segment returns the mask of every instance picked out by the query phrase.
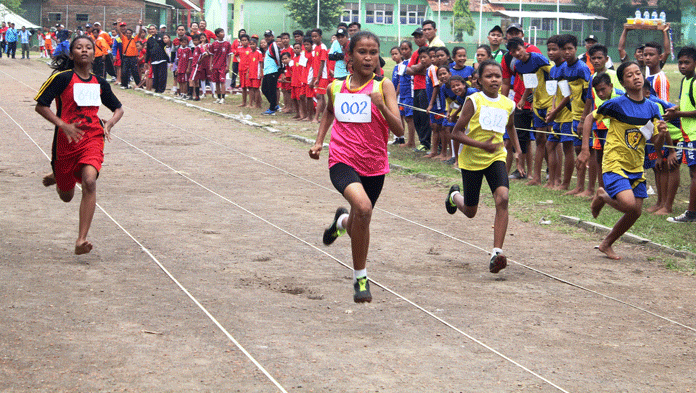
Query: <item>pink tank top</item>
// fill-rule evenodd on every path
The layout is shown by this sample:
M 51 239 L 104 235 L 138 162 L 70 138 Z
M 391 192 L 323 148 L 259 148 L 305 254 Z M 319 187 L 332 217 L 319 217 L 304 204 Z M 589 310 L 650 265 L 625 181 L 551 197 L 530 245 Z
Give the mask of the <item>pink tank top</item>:
M 335 119 L 332 126 L 329 148 L 329 168 L 338 163 L 342 163 L 352 167 L 361 176 L 376 176 L 383 175 L 389 172 L 389 167 L 387 147 L 389 132 L 388 125 L 384 117 L 375 104 L 370 101 L 371 109 L 371 122 L 365 123 L 342 122 Z M 382 80 L 371 80 L 356 90 L 349 89 L 351 75 L 343 81 L 335 79 L 329 89 L 334 106 L 334 112 L 341 109 L 336 107 L 336 94 L 341 93 L 370 95 L 376 88 L 381 92 Z

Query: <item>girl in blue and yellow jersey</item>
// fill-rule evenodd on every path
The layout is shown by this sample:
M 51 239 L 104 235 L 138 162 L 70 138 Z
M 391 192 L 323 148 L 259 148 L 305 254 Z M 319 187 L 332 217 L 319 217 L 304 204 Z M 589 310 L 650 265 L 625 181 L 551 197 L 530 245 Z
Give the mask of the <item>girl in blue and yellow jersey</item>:
M 464 196 L 460 192 L 460 186 L 454 185 L 449 189 L 445 204 L 448 214 L 454 214 L 458 210 L 462 211 L 467 217 L 472 218 L 476 215 L 483 176 L 485 176 L 495 200 L 496 210 L 494 225 L 493 251 L 489 264 L 489 271 L 496 274 L 507 266 L 507 261 L 502 249 L 508 222 L 508 204 L 509 182 L 505 165 L 507 152 L 503 146 L 503 134 L 507 131 L 517 152 L 521 150 L 514 125 L 514 102 L 506 97 L 498 93 L 502 82 L 502 70 L 499 64 L 491 60 L 485 60 L 479 66 L 477 72 L 478 80 L 482 90 L 467 97 L 460 117 L 453 130 L 452 138 L 462 144 L 463 148 L 459 155 L 458 162 L 461 170 L 464 189 Z
M 599 187 L 591 203 L 592 216 L 597 217 L 604 205 L 608 204 L 624 214 L 597 248 L 611 259 L 621 259 L 612 248 L 612 244 L 632 226 L 641 214 L 643 199 L 648 197 L 643 169 L 645 146 L 648 140 L 654 144 L 656 151 L 661 151 L 663 142 L 667 134 L 667 127 L 661 116 L 657 105 L 643 96 L 644 77 L 636 62 L 622 63 L 617 70 L 617 76 L 626 91 L 625 95 L 613 98 L 603 103 L 592 115 L 597 122 L 609 118 L 609 125 L 604 150 L 602 166 L 604 187 Z M 585 120 L 583 130 L 583 140 L 582 149 L 577 161 L 578 167 L 586 165 L 589 158 L 589 139 L 593 122 Z

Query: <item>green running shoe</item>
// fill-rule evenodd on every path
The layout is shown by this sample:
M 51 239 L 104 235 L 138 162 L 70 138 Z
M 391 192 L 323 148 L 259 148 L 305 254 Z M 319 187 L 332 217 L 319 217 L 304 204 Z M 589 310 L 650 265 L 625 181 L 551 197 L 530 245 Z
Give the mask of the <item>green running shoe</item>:
M 354 302 L 357 303 L 371 302 L 372 298 L 369 287 L 369 282 L 367 277 L 360 277 L 354 284 Z
M 460 187 L 457 185 L 452 185 L 449 190 L 447 196 L 445 203 L 445 205 L 446 209 L 449 214 L 455 214 L 457 210 L 457 207 L 452 198 L 451 196 L 454 191 L 460 192 Z
M 323 243 L 327 245 L 332 244 L 335 240 L 346 232 L 346 229 L 339 230 L 337 227 L 337 222 L 340 217 L 344 214 L 348 214 L 349 213 L 347 209 L 340 206 L 336 211 L 334 219 L 330 227 L 325 230 L 323 236 Z

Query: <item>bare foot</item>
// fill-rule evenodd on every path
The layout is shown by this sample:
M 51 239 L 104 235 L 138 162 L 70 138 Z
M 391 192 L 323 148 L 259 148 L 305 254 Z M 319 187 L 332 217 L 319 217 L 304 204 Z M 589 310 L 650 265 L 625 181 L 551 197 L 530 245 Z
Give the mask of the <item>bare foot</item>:
M 300 120 L 301 118 L 301 116 L 299 115 L 297 115 L 291 118 L 294 120 Z
M 656 215 L 668 215 L 672 213 L 672 210 L 669 210 L 663 207 L 661 207 L 661 208 L 653 213 Z
M 536 185 L 541 185 L 540 181 L 537 179 L 532 179 L 525 184 L 529 186 Z
M 437 153 L 432 152 L 423 156 L 425 158 L 433 158 L 437 156 Z
M 74 251 L 76 255 L 80 255 L 88 253 L 92 250 L 93 246 L 92 245 L 89 241 L 85 240 L 81 241 L 77 240 L 75 248 L 75 251 Z
M 622 258 L 614 252 L 612 247 L 607 245 L 603 242 L 597 247 L 597 249 L 605 254 L 607 258 L 614 260 L 619 260 Z
M 48 187 L 53 185 L 56 184 L 55 176 L 54 173 L 51 173 L 44 176 L 42 182 L 45 187 Z
M 575 195 L 579 197 L 589 198 L 593 197 L 594 193 L 594 191 L 592 190 L 586 190 L 579 193 Z
M 576 187 L 576 188 L 573 189 L 563 194 L 566 195 L 573 195 L 580 194 L 578 193 L 585 191 L 582 189 L 580 189 Z
M 562 191 L 568 190 L 568 185 L 564 185 L 562 184 L 560 185 L 554 186 L 553 190 Z
M 398 145 L 401 147 L 412 148 L 410 149 L 415 148 L 415 144 L 413 143 L 406 143 L 408 144 Z
M 544 188 L 553 190 L 554 188 L 555 190 L 555 186 L 550 182 L 547 182 L 543 187 Z
M 602 208 L 604 207 L 605 203 L 604 197 L 610 197 L 602 187 L 598 188 L 596 193 L 592 200 L 591 205 L 591 212 L 594 218 L 597 218 Z
M 650 207 L 645 210 L 650 213 L 654 213 L 662 208 L 662 206 L 657 204 L 655 205 Z

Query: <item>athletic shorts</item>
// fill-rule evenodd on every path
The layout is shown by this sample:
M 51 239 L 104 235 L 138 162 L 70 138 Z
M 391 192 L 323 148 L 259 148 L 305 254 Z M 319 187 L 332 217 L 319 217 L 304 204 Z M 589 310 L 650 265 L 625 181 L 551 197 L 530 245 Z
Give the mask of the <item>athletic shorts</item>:
M 219 69 L 213 68 L 210 74 L 210 81 L 214 83 L 225 83 L 227 70 L 228 69 L 224 68 Z
M 498 187 L 505 187 L 509 189 L 509 179 L 504 161 L 495 161 L 488 167 L 482 170 L 473 171 L 461 169 L 463 188 L 464 206 L 477 206 L 479 202 L 480 191 L 484 175 L 493 194 Z
M 177 73 L 176 79 L 177 81 L 177 83 L 186 83 L 189 81 L 187 72 L 186 74 L 185 72 L 182 73 Z
M 627 178 L 617 173 L 611 172 L 607 172 L 602 175 L 603 177 L 604 188 L 611 198 L 615 198 L 618 193 L 627 190 L 633 190 L 634 196 L 637 198 L 648 198 L 645 180 L 643 180 L 643 172 L 633 173 L 623 171 Z
M 259 79 L 248 79 L 247 82 L 247 87 L 256 89 L 260 88 L 261 80 Z
M 154 75 L 153 72 L 154 72 L 152 67 L 149 63 L 148 65 L 149 65 L 147 74 L 147 78 L 152 79 L 153 79 Z
M 282 90 L 291 91 L 292 88 L 291 83 L 292 82 L 284 82 L 281 84 L 281 88 Z
M 374 207 L 380 195 L 384 183 L 385 175 L 373 176 L 359 176 L 355 170 L 347 164 L 341 163 L 337 163 L 330 167 L 330 179 L 335 188 L 342 194 L 349 185 L 353 183 L 361 183 L 373 207 Z
M 301 96 L 301 87 L 292 87 L 291 92 L 291 99 L 299 100 Z
M 329 81 L 323 78 L 318 81 L 317 85 L 314 90 L 316 95 L 323 95 L 327 93 L 327 89 Z
M 572 128 L 574 140 L 573 139 L 574 146 L 579 147 L 583 146 L 582 145 L 582 131 L 584 130 L 578 130 L 579 122 L 580 121 L 574 120 L 573 120 L 572 124 Z M 593 136 L 591 133 L 589 140 L 589 145 L 591 148 L 594 144 L 594 142 Z
M 645 148 L 644 165 L 643 164 L 644 169 L 653 169 L 656 165 L 656 161 L 658 157 L 658 154 L 655 149 L 654 145 L 650 144 L 646 144 Z M 662 151 L 662 157 L 666 159 L 669 155 L 669 149 L 663 146 Z M 678 152 L 677 154 L 679 159 L 681 158 Z
M 240 70 L 239 74 L 240 88 L 248 88 L 248 70 L 244 70 L 242 71 Z
M 61 191 L 68 191 L 73 189 L 76 183 L 81 183 L 81 170 L 84 165 L 90 165 L 96 168 L 97 172 L 100 172 L 104 157 L 103 151 L 104 145 L 104 137 L 93 137 L 90 142 L 85 145 L 82 149 L 71 157 L 56 159 L 53 165 L 53 171 L 55 175 L 57 188 Z
M 401 116 L 406 117 L 412 117 L 413 115 L 413 111 L 412 107 L 414 103 L 413 98 L 414 97 L 401 97 L 400 96 L 398 105 Z M 406 105 L 401 105 L 404 104 Z
M 442 122 L 443 127 L 449 127 L 453 128 L 456 124 L 456 120 L 455 122 L 451 122 L 446 119 L 448 118 L 443 118 L 443 124 Z
M 209 76 L 208 70 L 204 67 L 200 67 L 200 65 L 196 65 L 198 66 L 194 66 L 191 72 L 190 76 L 190 80 L 192 81 L 196 81 L 207 80 Z
M 596 150 L 603 150 L 606 140 L 606 138 L 608 131 L 607 129 L 593 129 L 593 130 L 595 137 L 593 148 Z
M 690 150 L 692 149 L 696 149 L 696 142 L 694 141 L 684 142 L 686 141 L 681 141 L 677 143 L 678 150 L 676 151 L 677 155 L 677 159 L 681 160 L 685 164 L 690 167 L 696 165 L 696 150 Z
M 302 94 L 308 98 L 313 98 L 316 96 L 315 89 L 310 87 L 308 84 L 303 84 L 303 92 Z
M 558 142 L 562 143 L 567 142 L 574 142 L 575 138 L 572 134 L 572 122 L 567 122 L 563 123 L 554 123 L 553 128 L 554 134 L 549 135 L 548 142 Z
M 431 124 L 444 125 L 444 124 L 446 117 L 444 117 L 444 112 L 437 112 L 431 111 L 430 115 L 430 122 Z M 439 116 L 439 115 L 443 115 L 443 116 Z
M 545 119 L 547 115 L 548 110 L 547 108 L 543 109 L 539 109 L 535 108 L 533 110 L 533 127 L 536 128 L 544 128 L 548 127 L 549 124 L 545 122 Z

